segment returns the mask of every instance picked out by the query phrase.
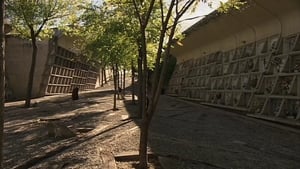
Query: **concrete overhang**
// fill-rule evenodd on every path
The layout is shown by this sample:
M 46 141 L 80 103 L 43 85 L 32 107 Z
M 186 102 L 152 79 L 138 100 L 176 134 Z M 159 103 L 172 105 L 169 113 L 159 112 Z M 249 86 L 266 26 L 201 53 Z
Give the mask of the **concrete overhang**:
M 239 11 L 232 11 L 226 14 L 221 14 L 216 11 L 194 25 L 186 31 L 185 30 L 186 37 L 182 42 L 183 46 L 175 46 L 171 52 L 176 57 L 184 55 L 186 53 L 195 50 L 202 50 L 201 48 L 218 41 L 222 41 L 224 39 L 232 39 L 236 43 L 229 45 L 223 45 L 218 48 L 215 44 L 213 49 L 206 47 L 203 54 L 221 50 L 227 50 L 248 43 L 277 34 L 284 36 L 288 35 L 290 33 L 295 33 L 300 30 L 300 0 L 277 0 L 276 2 L 272 0 L 251 0 L 246 7 Z

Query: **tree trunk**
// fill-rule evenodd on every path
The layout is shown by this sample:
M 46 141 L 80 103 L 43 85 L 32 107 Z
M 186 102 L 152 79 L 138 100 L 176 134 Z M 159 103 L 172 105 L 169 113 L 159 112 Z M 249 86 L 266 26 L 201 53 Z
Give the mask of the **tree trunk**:
M 107 80 L 106 71 L 106 67 L 105 65 L 103 69 L 104 69 L 103 75 L 104 79 L 104 83 L 107 84 Z
M 4 20 L 4 0 L 1 0 L 0 3 L 1 3 L 0 20 L 1 31 L 0 33 L 1 45 L 0 50 L 1 48 L 0 61 L 0 102 L 0 169 L 3 169 L 3 138 L 4 120 L 4 113 L 5 87 L 5 39 Z
M 28 79 L 27 92 L 25 103 L 25 107 L 27 108 L 30 107 L 31 102 L 32 92 L 34 77 L 35 68 L 36 62 L 37 50 L 36 37 L 35 37 L 33 28 L 32 27 L 30 33 L 31 31 L 32 48 L 32 55 L 31 62 L 30 71 Z
M 123 99 L 122 95 L 123 87 L 123 76 L 122 69 L 120 69 L 119 72 L 119 88 L 118 86 L 119 92 L 119 99 Z
M 135 77 L 134 67 L 133 63 L 133 59 L 131 62 L 131 73 L 132 73 L 131 77 L 132 75 L 131 79 L 131 83 L 132 89 L 131 87 L 132 91 L 132 104 L 136 104 L 135 101 L 135 86 L 133 85 L 135 85 L 134 81 Z
M 119 85 L 120 81 L 119 77 L 120 77 L 119 73 L 119 69 L 117 63 L 116 65 L 116 69 L 115 67 L 116 71 L 116 75 L 117 85 L 116 83 L 117 87 L 117 98 L 119 101 L 120 97 L 120 91 L 119 93 L 120 83 Z
M 141 118 L 142 118 L 143 114 L 143 80 L 144 82 L 143 77 L 143 60 L 141 56 L 139 56 L 138 61 L 138 85 L 139 87 L 138 92 L 139 90 L 138 96 L 139 112 L 138 116 Z M 140 53 L 139 55 L 141 55 Z
M 121 69 L 118 69 L 118 88 L 121 88 L 122 86 L 122 73 Z
M 123 72 L 121 68 L 119 73 L 120 75 L 119 79 L 120 77 L 120 80 L 119 87 L 123 89 Z
M 140 169 L 147 169 L 148 167 L 148 158 L 147 149 L 148 141 L 147 143 L 148 137 L 149 125 L 149 121 L 146 115 L 144 114 L 142 118 L 141 131 L 140 139 L 139 152 L 140 164 L 139 162 Z
M 116 69 L 113 65 L 113 74 L 114 88 L 114 92 L 113 105 L 113 109 L 114 111 L 117 110 L 116 103 L 117 96 L 116 98 L 117 92 L 117 76 Z
M 125 83 L 126 77 L 126 71 L 127 70 L 123 69 L 123 85 L 122 89 L 123 87 L 122 94 L 123 100 L 125 97 L 125 91 L 126 81 Z
M 148 129 L 149 125 L 148 127 L 149 122 L 148 120 L 148 116 L 146 112 L 147 91 L 147 82 L 148 76 L 147 57 L 146 38 L 145 33 L 145 29 L 141 28 L 141 54 L 143 63 L 142 64 L 143 68 L 142 66 L 143 71 L 142 74 L 143 78 L 142 85 L 142 121 L 144 121 L 142 124 L 141 129 L 139 153 L 140 157 L 139 161 L 140 163 L 139 165 L 140 169 L 146 169 L 147 167 L 148 162 L 147 153 L 147 149 Z
M 104 67 L 102 68 L 101 69 L 101 87 L 105 86 L 104 85 L 104 71 L 105 71 Z

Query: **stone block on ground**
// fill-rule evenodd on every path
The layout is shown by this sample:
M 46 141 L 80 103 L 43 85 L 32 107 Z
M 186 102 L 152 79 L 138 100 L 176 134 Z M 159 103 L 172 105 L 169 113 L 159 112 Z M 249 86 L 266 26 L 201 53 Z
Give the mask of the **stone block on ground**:
M 56 122 L 49 122 L 47 123 L 46 124 L 46 129 L 49 137 L 51 137 L 63 139 L 74 137 L 76 136 L 75 132 L 74 132 L 66 126 L 60 123 Z
M 103 164 L 102 169 L 117 169 L 117 168 L 114 156 L 112 156 L 114 155 L 110 152 L 103 151 L 105 152 L 101 152 L 100 157 L 101 155 L 101 160 Z

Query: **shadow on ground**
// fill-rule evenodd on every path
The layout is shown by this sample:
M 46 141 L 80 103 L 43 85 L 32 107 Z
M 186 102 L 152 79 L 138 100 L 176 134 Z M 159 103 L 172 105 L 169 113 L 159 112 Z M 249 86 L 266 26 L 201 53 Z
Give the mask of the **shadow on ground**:
M 149 133 L 149 146 L 154 153 L 160 156 L 160 161 L 165 168 L 176 169 L 196 168 L 215 169 L 226 169 L 233 168 L 256 169 L 267 168 L 278 169 L 293 169 L 300 168 L 300 138 L 299 131 L 289 130 L 284 127 L 274 124 L 266 123 L 244 116 L 240 113 L 234 113 L 224 110 L 183 101 L 173 98 L 167 96 L 161 95 L 158 105 L 150 126 Z M 127 105 L 130 116 L 135 117 L 137 114 L 137 105 L 135 109 L 129 100 Z M 135 121 L 139 124 L 139 120 Z
M 28 108 L 24 108 L 20 104 L 8 106 L 5 110 L 4 117 L 4 160 L 5 168 L 14 168 L 15 165 L 25 163 L 28 157 L 39 159 L 39 155 L 57 148 L 62 145 L 66 145 L 71 144 L 76 141 L 76 138 L 60 138 L 60 136 L 55 134 L 50 136 L 48 132 L 56 130 L 56 128 L 51 128 L 47 124 L 52 123 L 56 125 L 61 125 L 68 128 L 78 136 L 79 136 L 95 128 L 99 128 L 99 124 L 105 126 L 113 121 L 114 116 L 109 114 L 112 112 L 112 105 L 108 104 L 111 100 L 112 90 L 108 90 L 106 91 L 99 91 L 90 93 L 82 94 L 79 100 L 74 101 L 68 96 L 40 101 L 34 104 L 34 107 Z M 57 130 L 56 132 L 61 132 Z

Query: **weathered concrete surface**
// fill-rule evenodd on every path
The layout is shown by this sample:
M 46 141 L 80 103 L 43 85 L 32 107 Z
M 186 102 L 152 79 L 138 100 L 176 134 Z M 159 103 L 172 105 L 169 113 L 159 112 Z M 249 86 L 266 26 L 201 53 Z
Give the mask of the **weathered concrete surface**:
M 193 168 L 198 169 L 215 169 L 219 168 L 226 169 L 296 169 L 300 168 L 300 132 L 288 130 L 283 127 L 253 119 L 240 115 L 227 112 L 222 110 L 185 102 L 171 97 L 162 96 L 160 101 L 159 106 L 151 125 L 150 138 L 150 146 L 152 151 L 162 156 L 160 160 L 165 169 L 171 169 L 177 168 L 182 169 L 189 169 Z

